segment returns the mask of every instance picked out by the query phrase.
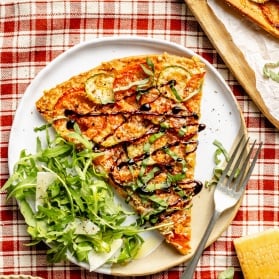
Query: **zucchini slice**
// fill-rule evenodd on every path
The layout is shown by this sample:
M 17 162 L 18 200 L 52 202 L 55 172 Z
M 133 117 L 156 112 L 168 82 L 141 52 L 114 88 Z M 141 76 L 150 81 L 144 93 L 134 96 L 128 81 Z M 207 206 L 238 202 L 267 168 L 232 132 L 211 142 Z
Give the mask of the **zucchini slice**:
M 189 72 L 184 68 L 180 66 L 175 65 L 173 66 L 169 66 L 164 69 L 159 75 L 158 80 L 158 90 L 168 98 L 175 100 L 176 102 L 180 102 L 184 101 L 187 97 L 187 90 L 186 92 L 187 83 L 191 76 L 191 73 Z
M 105 73 L 97 73 L 86 80 L 85 85 L 85 90 L 88 97 L 91 100 L 95 103 L 99 104 L 103 104 L 114 103 L 114 97 L 113 86 L 114 78 L 112 75 Z

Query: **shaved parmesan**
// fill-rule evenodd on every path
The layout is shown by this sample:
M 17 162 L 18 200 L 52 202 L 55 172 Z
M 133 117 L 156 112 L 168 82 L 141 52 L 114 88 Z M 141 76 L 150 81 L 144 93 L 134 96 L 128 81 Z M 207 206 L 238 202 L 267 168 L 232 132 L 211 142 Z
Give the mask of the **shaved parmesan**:
M 91 221 L 89 220 L 83 220 L 76 218 L 74 224 L 75 228 L 75 232 L 76 234 L 87 235 L 93 235 L 97 233 L 100 229 L 98 226 Z
M 37 175 L 37 180 L 36 195 L 35 206 L 35 210 L 38 211 L 38 207 L 39 205 L 43 205 L 46 194 L 47 188 L 57 179 L 57 175 L 53 173 L 49 172 L 38 172 Z
M 92 271 L 96 270 L 98 268 L 104 264 L 111 258 L 119 251 L 122 245 L 123 241 L 120 239 L 116 239 L 111 245 L 111 249 L 109 252 L 105 253 L 97 253 L 93 250 L 91 250 L 88 254 L 89 270 Z
M 145 257 L 152 253 L 155 250 L 161 245 L 164 239 L 158 232 L 154 231 L 147 231 L 142 233 L 141 234 L 141 235 L 144 240 L 144 241 L 136 257 L 136 259 L 144 258 Z

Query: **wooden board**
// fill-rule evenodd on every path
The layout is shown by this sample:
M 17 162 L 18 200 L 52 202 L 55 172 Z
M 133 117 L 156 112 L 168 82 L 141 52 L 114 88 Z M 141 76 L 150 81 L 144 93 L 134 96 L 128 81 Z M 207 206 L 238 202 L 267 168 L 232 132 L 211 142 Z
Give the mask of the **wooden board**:
M 206 0 L 184 0 L 187 5 L 200 24 L 202 28 L 217 51 L 221 57 L 235 77 L 239 82 L 246 92 L 251 98 L 259 109 L 274 126 L 279 129 L 279 120 L 272 116 L 269 111 L 256 87 L 255 73 L 249 66 L 244 57 L 242 53 L 238 48 L 233 42 L 231 37 L 227 30 L 208 5 Z

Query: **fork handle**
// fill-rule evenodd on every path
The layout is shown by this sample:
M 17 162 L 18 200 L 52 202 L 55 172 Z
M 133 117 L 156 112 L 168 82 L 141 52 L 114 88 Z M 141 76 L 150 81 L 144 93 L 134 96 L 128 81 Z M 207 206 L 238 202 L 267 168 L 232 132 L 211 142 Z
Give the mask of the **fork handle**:
M 221 213 L 220 211 L 214 210 L 214 212 L 212 216 L 205 232 L 196 250 L 194 255 L 188 264 L 185 270 L 182 274 L 181 279 L 192 279 L 197 265 L 201 255 L 202 254 L 205 247 L 206 243 L 215 224 Z

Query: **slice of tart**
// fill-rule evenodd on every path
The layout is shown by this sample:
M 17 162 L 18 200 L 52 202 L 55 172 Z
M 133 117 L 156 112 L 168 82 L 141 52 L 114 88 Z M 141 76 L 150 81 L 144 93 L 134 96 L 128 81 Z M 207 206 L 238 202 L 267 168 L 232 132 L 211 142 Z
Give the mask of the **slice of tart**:
M 181 57 L 165 53 L 158 55 L 149 55 L 128 57 L 105 62 L 93 69 L 75 76 L 51 89 L 45 91 L 43 96 L 36 103 L 37 109 L 47 122 L 51 123 L 57 132 L 67 140 L 75 142 L 69 135 L 77 124 L 81 133 L 93 143 L 95 152 L 101 153 L 93 162 L 96 169 L 107 174 L 111 185 L 138 213 L 142 222 L 160 226 L 160 232 L 170 244 L 183 254 L 190 253 L 191 225 L 191 215 L 192 197 L 200 191 L 202 184 L 194 179 L 194 172 L 198 132 L 205 127 L 199 123 L 200 115 L 200 107 L 205 70 L 205 65 L 196 58 Z
M 275 37 L 279 38 L 279 2 L 276 0 L 262 1 L 264 0 L 226 0 L 224 1 L 233 7 L 242 15 L 246 17 L 268 32 Z

